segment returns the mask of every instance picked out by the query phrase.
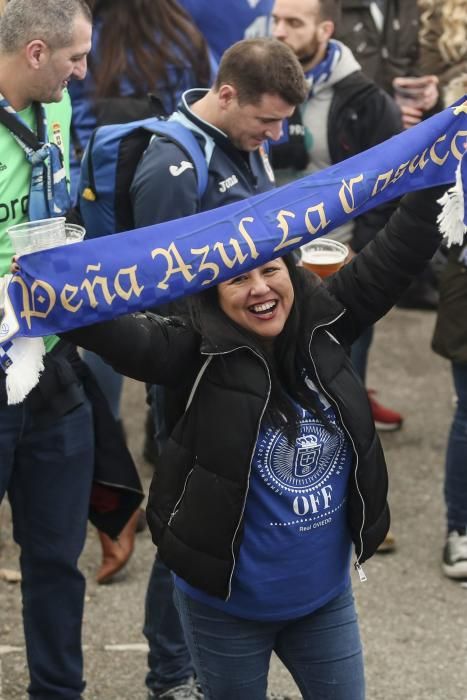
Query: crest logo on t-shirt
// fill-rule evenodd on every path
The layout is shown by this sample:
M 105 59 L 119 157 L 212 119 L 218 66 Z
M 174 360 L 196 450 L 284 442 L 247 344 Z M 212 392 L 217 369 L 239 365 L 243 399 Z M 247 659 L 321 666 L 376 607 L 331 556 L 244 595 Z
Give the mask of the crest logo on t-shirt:
M 259 442 L 257 451 L 259 471 L 263 479 L 272 489 L 294 493 L 305 492 L 319 488 L 328 481 L 332 474 L 340 472 L 345 454 L 344 446 L 345 442 L 343 432 L 340 426 L 336 425 L 334 432 L 329 432 L 325 426 L 318 420 L 307 418 L 301 420 L 300 434 L 295 442 L 291 444 L 283 432 L 275 428 L 266 429 Z
M 298 438 L 296 442 L 296 450 L 294 458 L 293 471 L 295 477 L 300 478 L 311 476 L 317 467 L 322 450 L 321 445 L 319 445 L 315 435 L 307 435 Z
M 62 136 L 60 123 L 56 122 L 55 121 L 52 125 L 52 127 L 53 141 L 62 152 L 63 154 L 63 140 Z

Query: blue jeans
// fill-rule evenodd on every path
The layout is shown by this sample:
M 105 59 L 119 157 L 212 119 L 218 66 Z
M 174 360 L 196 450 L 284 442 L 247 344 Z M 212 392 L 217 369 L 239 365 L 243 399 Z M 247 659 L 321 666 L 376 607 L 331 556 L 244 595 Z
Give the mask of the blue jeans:
M 146 685 L 150 690 L 157 692 L 185 682 L 195 674 L 174 600 L 174 586 L 172 574 L 157 555 L 151 571 L 146 594 L 145 611 L 145 619 L 143 631 L 149 643 L 148 665 L 149 669 L 146 679 Z M 148 396 L 154 427 L 154 436 L 159 452 L 165 445 L 168 439 L 165 418 L 165 388 L 158 385 L 147 385 Z
M 369 351 L 373 340 L 374 330 L 374 326 L 368 326 L 351 346 L 351 359 L 355 369 L 364 384 L 366 384 L 366 377 Z
M 176 598 L 186 638 L 203 691 L 206 700 L 266 700 L 267 679 L 271 655 L 274 650 L 296 681 L 304 700 L 364 700 L 365 694 L 362 649 L 352 592 L 350 588 L 311 615 L 291 620 L 265 622 L 237 618 L 195 600 L 176 588 Z
M 160 385 L 151 385 L 147 384 L 147 399 L 149 404 L 153 422 L 154 432 L 154 438 L 159 454 L 165 446 L 169 436 L 167 430 L 167 426 L 165 416 L 165 388 Z
M 149 644 L 148 664 L 149 671 L 146 677 L 146 684 L 149 689 L 155 692 L 181 684 L 194 675 L 194 670 L 181 625 L 179 615 L 173 599 L 174 587 L 172 574 L 156 555 L 150 577 L 146 595 L 144 632 Z
M 117 421 L 120 420 L 120 403 L 123 384 L 123 375 L 117 372 L 98 355 L 90 351 L 83 351 L 83 359 L 92 371 L 97 381 L 102 392 L 107 399 L 112 414 Z
M 78 561 L 85 541 L 94 459 L 94 444 L 91 407 L 87 402 L 46 426 L 37 426 L 26 402 L 20 405 L 0 406 L 0 501 L 7 491 L 12 511 L 14 538 L 20 548 L 20 563 L 22 576 L 23 620 L 30 680 L 29 693 L 34 700 L 78 700 L 84 690 L 81 633 L 85 588 L 85 580 L 78 568 Z
M 448 440 L 445 465 L 445 471 L 444 494 L 447 512 L 447 525 L 448 531 L 456 529 L 465 529 L 467 525 L 467 365 L 452 363 L 453 379 L 458 401 L 452 423 Z

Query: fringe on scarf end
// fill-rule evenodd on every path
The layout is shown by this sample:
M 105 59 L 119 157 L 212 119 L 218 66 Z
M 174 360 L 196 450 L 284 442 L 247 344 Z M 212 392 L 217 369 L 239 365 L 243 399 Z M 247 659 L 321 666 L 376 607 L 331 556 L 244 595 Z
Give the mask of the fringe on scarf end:
M 437 201 L 441 206 L 441 211 L 437 218 L 439 229 L 445 240 L 448 247 L 452 245 L 460 245 L 463 243 L 465 234 L 467 230 L 465 223 L 465 203 L 463 187 L 462 166 L 464 158 L 459 164 L 456 171 L 456 179 L 455 184 Z
M 42 338 L 28 338 L 18 337 L 13 340 L 12 348 L 7 352 L 11 359 L 11 363 L 6 370 L 6 387 L 8 404 L 11 405 L 17 404 L 22 402 L 39 381 L 40 375 L 44 369 L 43 359 L 45 352 L 45 346 Z

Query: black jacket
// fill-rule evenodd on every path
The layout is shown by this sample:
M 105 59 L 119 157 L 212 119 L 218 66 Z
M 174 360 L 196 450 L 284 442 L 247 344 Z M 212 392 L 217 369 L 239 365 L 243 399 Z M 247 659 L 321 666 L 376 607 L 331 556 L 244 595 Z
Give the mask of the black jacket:
M 400 110 L 391 98 L 362 72 L 356 72 L 345 78 L 334 86 L 334 95 L 328 118 L 328 141 L 332 164 L 337 163 L 375 146 L 402 131 L 402 126 Z M 356 218 L 351 245 L 354 252 L 359 252 L 376 234 L 385 225 L 396 206 L 394 202 L 388 202 Z
M 328 117 L 327 130 L 328 150 L 333 165 L 364 151 L 390 138 L 402 130 L 400 110 L 392 99 L 380 88 L 360 71 L 357 70 L 333 85 L 333 94 Z M 361 215 L 355 219 L 351 244 L 353 251 L 358 252 L 383 228 L 396 206 L 394 202 L 389 202 Z M 271 161 L 275 170 L 286 168 L 305 169 L 308 161 L 304 139 L 289 136 L 289 142 L 271 148 Z M 297 121 L 299 117 L 299 109 L 289 123 L 289 129 L 297 133 Z
M 402 131 L 402 125 L 400 111 L 395 102 L 380 88 L 361 71 L 357 71 L 344 78 L 333 86 L 333 97 L 329 113 L 328 124 L 328 143 L 332 164 L 337 163 L 364 151 L 388 139 Z
M 99 353 L 119 371 L 140 380 L 178 388 L 189 396 L 187 409 L 178 422 L 159 461 L 149 495 L 148 521 L 160 555 L 167 566 L 193 585 L 222 598 L 227 598 L 242 538 L 243 515 L 248 489 L 251 459 L 270 390 L 269 368 L 260 350 L 245 339 L 244 335 L 218 314 L 205 317 L 206 337 L 197 334 L 189 322 L 140 314 L 70 332 L 69 336 L 81 345 Z M 303 307 L 305 314 L 300 341 L 309 353 L 315 381 L 329 399 L 348 435 L 354 451 L 353 475 L 349 484 L 348 507 L 349 526 L 359 563 L 371 556 L 388 530 L 387 477 L 385 462 L 364 388 L 349 362 L 347 348 L 362 332 L 390 309 L 412 279 L 422 269 L 440 242 L 435 220 L 438 209 L 433 191 L 408 195 L 387 226 L 353 261 L 332 277 L 326 286 L 316 280 Z
M 449 251 L 447 261 L 440 275 L 439 286 L 440 297 L 437 316 L 432 343 L 432 347 L 435 352 L 457 364 L 467 364 L 467 325 L 465 321 L 467 310 L 467 282 L 466 247 L 465 242 L 463 246 L 452 246 Z

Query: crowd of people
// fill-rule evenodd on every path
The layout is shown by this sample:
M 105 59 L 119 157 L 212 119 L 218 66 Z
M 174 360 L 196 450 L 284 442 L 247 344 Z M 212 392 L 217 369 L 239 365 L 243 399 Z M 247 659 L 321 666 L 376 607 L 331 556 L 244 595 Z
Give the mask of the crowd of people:
M 349 247 L 345 266 L 325 281 L 302 266 L 299 254 L 288 254 L 173 304 L 45 338 L 46 361 L 39 383 L 21 404 L 8 404 L 4 364 L 0 370 L 0 498 L 8 497 L 21 558 L 24 631 L 30 682 L 27 692 L 32 700 L 80 700 L 85 689 L 81 637 L 86 582 L 77 564 L 85 542 L 88 516 L 98 531 L 103 553 L 97 583 L 110 583 L 132 554 L 136 530 L 143 528 L 141 485 L 126 444 L 119 406 L 124 375 L 145 383 L 150 410 L 147 428 L 154 446 L 156 467 L 148 499 L 147 519 L 157 551 L 147 567 L 149 580 L 140 615 L 149 650 L 146 686 L 148 700 L 266 700 L 270 658 L 274 651 L 290 671 L 304 699 L 365 700 L 363 653 L 350 578 L 351 562 L 363 578 L 362 564 L 375 553 L 395 549 L 387 500 L 388 474 L 377 431 L 402 429 L 403 415 L 383 405 L 365 382 L 375 323 L 396 304 L 439 310 L 432 349 L 451 361 L 457 401 L 445 457 L 446 544 L 440 561 L 446 577 L 467 580 L 467 332 L 460 320 L 466 299 L 467 244 L 441 255 L 437 218 L 442 188 L 431 188 L 370 210 L 329 234 Z M 206 162 L 207 184 L 200 194 L 198 174 L 186 151 L 168 136 L 153 137 L 136 163 L 127 192 L 134 229 L 190 216 L 251 197 L 354 156 L 429 117 L 467 92 L 467 0 L 420 1 L 272 0 L 230 2 L 190 0 L 7 0 L 0 9 L 0 132 L 3 148 L 0 188 L 5 212 L 0 231 L 2 275 L 9 274 L 14 253 L 7 231 L 13 224 L 63 215 L 86 226 L 79 163 L 96 127 L 168 115 L 193 134 Z M 309 498 L 314 517 L 297 511 L 297 493 Z

